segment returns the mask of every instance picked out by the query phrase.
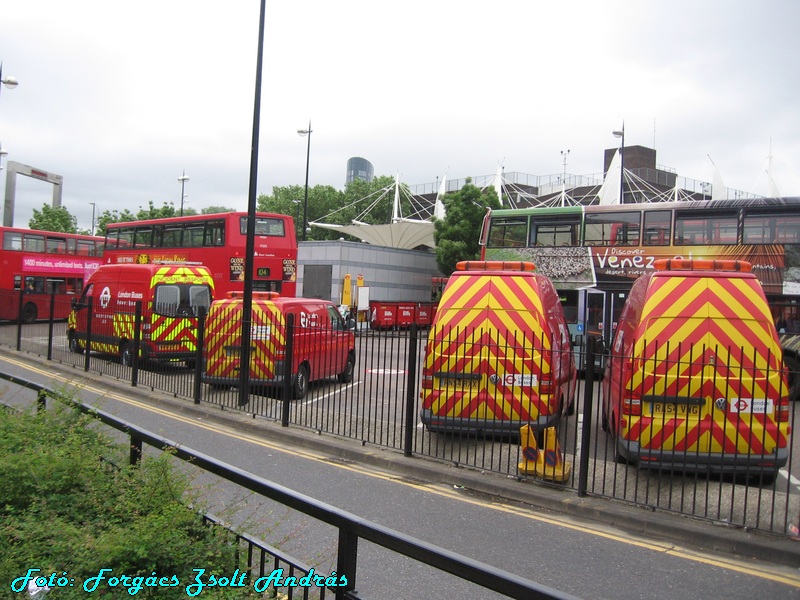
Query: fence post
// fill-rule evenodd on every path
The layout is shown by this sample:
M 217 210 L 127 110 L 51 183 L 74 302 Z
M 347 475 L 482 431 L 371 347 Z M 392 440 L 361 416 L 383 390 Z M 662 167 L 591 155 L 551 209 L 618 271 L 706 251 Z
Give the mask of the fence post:
M 404 457 L 411 457 L 415 428 L 415 414 L 416 402 L 414 397 L 416 389 L 416 380 L 418 337 L 418 326 L 415 322 L 411 324 L 409 342 L 410 346 L 408 355 L 407 372 L 407 382 L 405 416 Z
M 90 368 L 90 357 L 92 333 L 93 309 L 93 296 L 89 294 L 88 300 L 86 324 L 86 342 L 84 354 L 84 371 L 88 372 Z
M 579 461 L 578 496 L 582 497 L 586 496 L 587 488 L 590 451 L 592 409 L 594 392 L 595 362 L 595 347 L 597 338 L 590 336 L 587 338 L 585 378 L 583 405 L 583 420 L 581 442 L 581 453 Z
M 47 357 L 47 361 L 52 360 L 53 335 L 54 329 L 55 300 L 55 287 L 51 288 L 50 301 L 50 306 L 48 322 L 48 336 Z
M 346 593 L 355 589 L 358 543 L 358 536 L 351 526 L 341 525 L 339 527 L 337 561 L 337 574 L 347 576 L 347 585 L 336 588 L 336 596 L 337 600 L 342 600 L 347 597 Z
M 293 359 L 294 317 L 293 313 L 286 316 L 286 342 L 284 368 L 284 377 L 282 389 L 283 393 L 282 403 L 281 422 L 282 427 L 288 427 L 290 415 L 290 406 L 292 394 L 293 380 Z
M 142 311 L 142 303 L 139 299 L 135 304 L 133 336 L 132 363 L 131 383 L 132 387 L 136 387 L 138 384 L 139 360 L 139 354 L 141 343 Z
M 206 313 L 205 306 L 198 307 L 197 326 L 195 364 L 193 398 L 195 404 L 200 404 L 201 400 L 201 381 L 203 365 L 203 356 L 205 331 Z
M 130 444 L 129 463 L 131 466 L 135 466 L 139 464 L 142 458 L 143 454 L 143 444 L 142 440 L 132 435 L 130 437 Z
M 24 285 L 20 287 L 18 307 L 18 311 L 16 343 L 16 350 L 19 351 L 21 350 L 21 338 L 23 319 L 24 293 Z

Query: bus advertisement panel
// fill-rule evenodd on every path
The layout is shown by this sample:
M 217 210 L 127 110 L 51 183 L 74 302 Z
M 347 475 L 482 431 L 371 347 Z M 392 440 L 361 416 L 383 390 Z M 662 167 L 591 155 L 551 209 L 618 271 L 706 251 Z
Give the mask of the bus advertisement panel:
M 247 213 L 241 212 L 176 217 L 130 222 L 111 223 L 107 226 L 105 242 L 105 259 L 108 264 L 171 262 L 191 262 L 205 265 L 213 275 L 218 296 L 222 297 L 231 291 L 242 291 L 244 287 L 244 270 L 246 251 Z M 297 246 L 293 221 L 290 216 L 270 213 L 256 213 L 253 266 L 253 290 L 261 292 L 274 291 L 285 297 L 296 296 Z
M 84 282 L 102 263 L 102 253 L 103 238 L 99 237 L 7 227 L 0 227 L 3 242 L 0 258 L 0 319 L 13 321 L 20 319 L 26 323 L 49 318 L 52 300 L 53 318 L 66 319 L 70 311 L 70 300 L 81 292 Z
M 610 341 L 626 298 L 634 281 L 640 276 L 653 271 L 655 262 L 660 259 L 744 260 L 750 263 L 767 296 L 776 324 L 780 321 L 784 350 L 795 343 L 800 356 L 800 198 L 761 198 L 757 199 L 647 203 L 618 205 L 597 205 L 493 210 L 487 213 L 481 235 L 482 257 L 486 260 L 518 260 L 535 262 L 538 272 L 552 279 L 561 296 L 573 335 L 599 335 Z

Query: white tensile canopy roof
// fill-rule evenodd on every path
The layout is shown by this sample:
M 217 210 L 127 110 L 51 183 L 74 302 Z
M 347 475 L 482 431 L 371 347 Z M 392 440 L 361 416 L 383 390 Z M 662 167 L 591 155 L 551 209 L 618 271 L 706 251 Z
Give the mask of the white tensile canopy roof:
M 349 224 L 345 225 L 316 222 L 311 222 L 310 225 L 338 231 L 355 237 L 373 245 L 404 249 L 412 249 L 422 246 L 434 248 L 434 225 L 432 220 L 402 217 L 400 203 L 401 192 L 410 195 L 409 191 L 399 183 L 399 176 L 393 185 L 383 189 L 361 215 L 367 214 L 386 194 L 394 190 L 394 197 L 391 223 L 385 224 L 371 224 L 355 219 Z M 433 208 L 433 216 L 439 219 L 444 218 L 445 214 L 444 207 L 441 200 L 445 186 L 445 181 L 443 180 Z

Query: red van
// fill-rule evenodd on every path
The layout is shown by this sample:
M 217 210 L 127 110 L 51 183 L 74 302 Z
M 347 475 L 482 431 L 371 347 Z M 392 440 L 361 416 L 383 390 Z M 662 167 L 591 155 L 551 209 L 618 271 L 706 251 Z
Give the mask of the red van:
M 761 285 L 747 262 L 680 259 L 655 261 L 655 271 L 636 279 L 623 309 L 606 365 L 603 382 L 602 425 L 613 435 L 616 459 L 656 468 L 664 467 L 717 472 L 736 472 L 773 479 L 789 457 L 790 413 L 787 384 L 777 332 Z
M 356 359 L 354 334 L 332 302 L 305 298 L 283 298 L 272 292 L 254 292 L 252 303 L 250 370 L 250 384 L 257 386 L 280 386 L 284 383 L 288 331 L 286 318 L 291 314 L 294 319 L 292 365 L 292 394 L 295 399 L 304 398 L 311 381 L 335 377 L 342 383 L 349 383 L 353 378 Z M 242 317 L 242 292 L 229 292 L 228 297 L 213 302 L 208 313 L 204 338 L 204 367 L 202 373 L 202 382 L 217 387 L 235 386 L 239 384 Z
M 196 263 L 163 263 L 146 264 L 116 264 L 102 265 L 90 276 L 80 297 L 74 299 L 68 321 L 67 335 L 71 352 L 83 353 L 90 344 L 89 350 L 119 357 L 122 364 L 128 366 L 132 364 L 136 304 L 140 301 L 142 309 L 140 356 L 143 360 L 182 360 L 192 365 L 197 349 L 197 315 L 208 309 L 214 294 L 214 281 L 207 268 Z M 90 299 L 92 303 L 91 328 L 88 317 Z M 87 341 L 91 330 L 91 344 Z
M 559 298 L 550 279 L 535 273 L 533 262 L 465 261 L 457 263 L 457 269 L 448 280 L 428 336 L 421 385 L 421 421 L 430 431 L 457 432 L 518 433 L 522 425 L 528 425 L 537 433 L 558 423 L 562 415 L 573 413 L 577 379 L 568 327 Z

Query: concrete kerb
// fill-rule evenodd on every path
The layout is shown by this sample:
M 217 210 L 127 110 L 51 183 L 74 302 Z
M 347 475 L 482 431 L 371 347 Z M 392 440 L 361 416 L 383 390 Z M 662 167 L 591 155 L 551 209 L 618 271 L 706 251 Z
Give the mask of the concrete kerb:
M 800 564 L 800 542 L 759 532 L 716 524 L 687 516 L 640 507 L 597 497 L 578 497 L 574 492 L 490 472 L 477 471 L 429 457 L 404 457 L 400 451 L 374 446 L 366 446 L 355 440 L 336 437 L 296 427 L 282 427 L 279 423 L 243 412 L 204 403 L 196 406 L 191 400 L 178 398 L 163 391 L 131 386 L 126 382 L 52 361 L 47 361 L 37 355 L 9 352 L 8 356 L 16 358 L 22 356 L 73 379 L 75 386 L 81 386 L 78 380 L 91 381 L 94 386 L 157 405 L 175 412 L 229 426 L 235 424 L 237 430 L 291 447 L 296 446 L 324 454 L 328 457 L 366 465 L 420 481 L 462 488 L 466 491 L 522 503 L 543 511 L 555 513 L 606 527 L 619 529 L 618 534 L 653 538 L 697 551 L 713 551 L 741 558 L 751 558 L 795 568 Z M 0 347 L 0 353 L 6 353 L 6 349 Z

